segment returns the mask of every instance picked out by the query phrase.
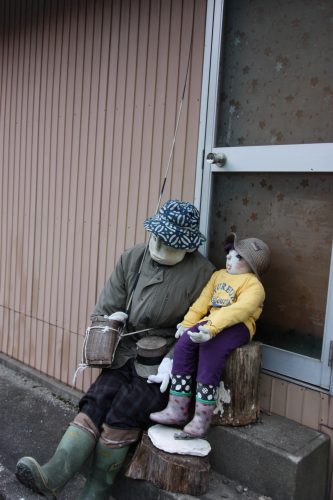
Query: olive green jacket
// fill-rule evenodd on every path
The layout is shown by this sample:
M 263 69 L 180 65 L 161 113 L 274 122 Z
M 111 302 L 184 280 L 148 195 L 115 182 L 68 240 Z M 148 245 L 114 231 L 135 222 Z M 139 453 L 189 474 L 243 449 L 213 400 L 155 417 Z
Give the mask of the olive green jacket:
M 125 364 L 128 359 L 135 357 L 136 353 L 136 342 L 141 338 L 148 335 L 158 335 L 167 338 L 170 348 L 175 340 L 176 325 L 182 320 L 189 307 L 197 298 L 215 269 L 213 265 L 197 251 L 191 253 L 187 253 L 181 262 L 173 266 L 160 265 L 151 259 L 149 252 L 147 252 L 134 293 L 127 323 L 127 332 L 151 328 L 150 332 L 145 332 L 122 338 L 117 349 L 112 368 L 117 368 Z M 125 311 L 129 298 L 134 286 L 144 251 L 146 245 L 140 244 L 124 252 L 120 258 L 112 274 L 101 293 L 91 316 L 92 321 L 96 316 L 109 315 L 117 311 Z

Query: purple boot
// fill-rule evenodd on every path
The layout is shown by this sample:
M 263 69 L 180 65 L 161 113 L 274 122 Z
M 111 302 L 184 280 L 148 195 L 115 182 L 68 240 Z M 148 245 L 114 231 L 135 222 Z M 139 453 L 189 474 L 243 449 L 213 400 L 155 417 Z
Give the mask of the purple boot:
M 185 425 L 189 419 L 189 407 L 191 400 L 191 376 L 187 375 L 172 375 L 172 379 L 168 404 L 166 408 L 159 412 L 150 413 L 150 419 L 157 423 L 165 425 Z
M 178 439 L 183 439 L 200 438 L 206 436 L 210 426 L 214 410 L 216 406 L 217 392 L 218 387 L 199 383 L 197 385 L 197 390 L 195 412 L 193 419 L 184 427 L 183 432 L 174 437 Z

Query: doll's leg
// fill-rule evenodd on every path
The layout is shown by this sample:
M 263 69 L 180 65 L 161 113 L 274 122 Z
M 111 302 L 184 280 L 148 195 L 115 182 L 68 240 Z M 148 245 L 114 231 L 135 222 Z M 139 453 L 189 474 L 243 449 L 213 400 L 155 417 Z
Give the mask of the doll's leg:
M 84 395 L 79 402 L 79 408 L 80 412 L 88 416 L 99 430 L 101 430 L 101 428 L 117 394 L 123 390 L 123 388 L 132 383 L 132 366 L 130 362 L 127 362 L 124 366 L 118 369 L 107 369 L 103 370 L 96 380 Z
M 41 493 L 49 498 L 55 498 L 66 483 L 72 478 L 89 456 L 93 454 L 98 440 L 102 424 L 114 397 L 121 388 L 131 380 L 131 371 L 127 365 L 118 370 L 104 370 L 79 403 L 80 411 L 66 431 L 53 455 L 46 464 L 41 465 L 32 457 L 24 457 L 19 460 L 16 472 L 17 478 L 24 484 L 35 491 Z
M 224 330 L 211 339 L 210 341 L 198 344 L 200 345 L 197 373 L 197 382 L 204 384 L 218 386 L 221 379 L 227 358 L 236 348 L 248 343 L 250 336 L 247 328 L 243 323 L 239 323 Z
M 182 374 L 172 373 L 168 404 L 162 411 L 154 412 L 150 413 L 150 419 L 154 422 L 166 425 L 183 425 L 189 421 L 189 408 L 192 397 L 192 374 Z
M 192 381 L 192 377 L 189 375 L 173 375 L 172 378 L 168 403 L 164 410 L 157 412 L 152 412 L 150 415 L 150 419 L 154 422 L 165 425 L 177 425 L 181 426 L 186 424 L 189 420 L 189 408 L 191 401 L 192 391 L 191 393 Z
M 192 375 L 196 373 L 197 369 L 199 350 L 199 344 L 192 341 L 187 333 L 189 331 L 198 332 L 198 326 L 202 323 L 198 323 L 198 324 L 186 330 L 183 334 L 178 340 L 174 348 L 172 373 L 178 375 Z
M 118 392 L 108 413 L 105 422 L 114 433 L 113 441 L 121 444 L 124 440 L 119 431 L 127 430 L 127 440 L 132 433 L 135 439 L 135 432 L 141 432 L 141 429 L 147 429 L 152 423 L 149 417 L 150 413 L 160 411 L 166 407 L 168 400 L 168 392 L 160 393 L 160 385 L 155 383 L 151 384 L 147 384 L 147 379 L 138 376 L 133 362 L 133 376 L 130 384 L 123 386 L 121 391 Z
M 247 343 L 249 339 L 249 333 L 243 322 L 225 330 L 209 341 L 200 344 L 199 358 L 197 376 L 196 404 L 194 417 L 191 422 L 185 426 L 183 438 L 187 436 L 192 437 L 201 437 L 205 435 L 209 428 L 213 414 L 216 405 L 217 391 L 226 360 L 233 350 Z
M 171 383 L 168 405 L 163 411 L 150 413 L 151 420 L 158 423 L 166 425 L 184 425 L 189 419 L 189 410 L 192 394 L 192 378 L 196 371 L 199 347 L 193 342 L 185 331 L 176 344 L 173 356 L 173 365 Z M 197 325 L 191 328 L 192 331 L 197 331 Z

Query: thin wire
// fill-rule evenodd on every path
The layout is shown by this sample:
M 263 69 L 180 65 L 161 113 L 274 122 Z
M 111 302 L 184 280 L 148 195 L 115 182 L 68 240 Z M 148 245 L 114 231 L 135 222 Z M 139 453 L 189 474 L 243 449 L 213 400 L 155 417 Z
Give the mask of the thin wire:
M 177 134 L 182 110 L 188 78 L 189 72 L 192 49 L 193 37 L 194 19 L 193 19 L 191 32 L 191 36 L 189 50 L 185 79 L 177 117 L 176 124 L 171 147 L 168 161 L 163 181 L 162 183 L 158 201 L 155 211 L 156 215 L 159 210 L 167 179 L 173 155 Z M 128 315 L 130 306 L 132 302 L 133 297 L 142 269 L 145 258 L 148 251 L 150 241 L 151 237 L 151 233 L 149 233 L 149 237 L 146 245 L 144 251 L 141 261 L 139 269 L 135 280 L 133 288 L 126 307 L 126 312 Z

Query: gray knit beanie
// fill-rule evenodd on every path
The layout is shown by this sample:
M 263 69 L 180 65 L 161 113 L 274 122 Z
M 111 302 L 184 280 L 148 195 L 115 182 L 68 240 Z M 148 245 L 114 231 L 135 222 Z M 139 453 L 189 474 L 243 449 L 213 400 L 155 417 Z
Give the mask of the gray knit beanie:
M 270 263 L 270 250 L 267 244 L 261 240 L 257 238 L 247 238 L 242 240 L 238 240 L 236 233 L 231 233 L 226 240 L 226 244 L 231 243 L 237 252 L 249 265 L 258 278 L 268 270 Z

